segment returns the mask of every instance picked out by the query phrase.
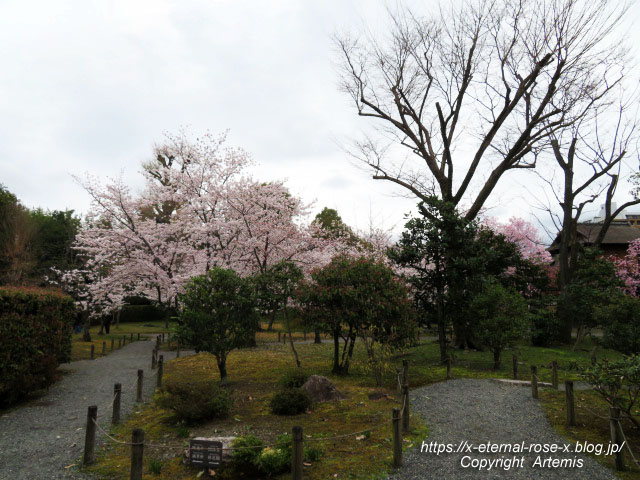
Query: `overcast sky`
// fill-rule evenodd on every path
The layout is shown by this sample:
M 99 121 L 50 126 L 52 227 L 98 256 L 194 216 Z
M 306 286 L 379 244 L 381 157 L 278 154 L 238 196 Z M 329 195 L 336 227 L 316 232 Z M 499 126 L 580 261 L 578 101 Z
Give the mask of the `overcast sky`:
M 365 229 L 371 216 L 375 223 L 399 228 L 415 201 L 396 197 L 401 191 L 383 182 L 371 180 L 369 174 L 353 165 L 338 145 L 364 129 L 368 121 L 358 117 L 348 98 L 338 90 L 332 33 L 364 22 L 376 24 L 385 3 L 373 0 L 125 0 L 30 0 L 0 0 L 0 182 L 17 195 L 26 206 L 86 211 L 89 198 L 70 176 L 88 172 L 103 177 L 123 175 L 130 184 L 140 186 L 139 163 L 150 158 L 152 145 L 162 141 L 162 134 L 187 125 L 193 133 L 230 131 L 229 143 L 247 149 L 259 165 L 254 174 L 261 179 L 285 178 L 292 191 L 308 201 L 316 200 L 316 211 L 325 206 L 336 208 L 349 224 Z M 523 188 L 530 180 L 505 177 L 490 204 L 493 214 L 504 219 L 511 215 L 528 217 L 531 211 Z M 640 19 L 638 5 L 631 9 L 631 22 Z M 409 2 L 430 7 L 436 2 Z

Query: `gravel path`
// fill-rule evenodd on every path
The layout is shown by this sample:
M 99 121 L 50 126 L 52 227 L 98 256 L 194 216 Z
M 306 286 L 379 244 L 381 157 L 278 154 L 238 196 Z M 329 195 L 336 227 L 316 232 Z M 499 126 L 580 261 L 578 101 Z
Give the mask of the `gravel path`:
M 51 387 L 46 395 L 0 416 L 0 479 L 20 480 L 25 479 L 70 479 L 88 478 L 74 467 L 64 468 L 80 462 L 83 452 L 87 407 L 91 405 L 98 405 L 98 423 L 105 427 L 109 425 L 111 412 L 110 403 L 113 398 L 113 387 L 115 383 L 122 383 L 122 416 L 129 413 L 135 399 L 135 385 L 138 369 L 143 369 L 145 374 L 144 386 L 146 398 L 152 393 L 155 385 L 150 364 L 154 341 L 138 341 L 130 344 L 107 356 L 92 360 L 77 361 L 60 367 L 65 373 L 62 379 Z M 102 436 L 98 431 L 97 438 Z
M 423 444 L 405 453 L 404 465 L 388 478 L 395 480 L 454 479 L 501 479 L 506 478 L 529 479 L 616 479 L 613 473 L 592 459 L 580 454 L 570 453 L 481 453 L 477 452 L 441 454 L 422 452 L 432 442 L 456 444 L 454 452 L 460 443 L 466 441 L 475 445 L 491 443 L 498 444 L 514 444 L 522 442 L 527 446 L 533 443 L 565 445 L 565 441 L 553 431 L 537 401 L 532 398 L 530 389 L 521 387 L 500 385 L 489 380 L 460 379 L 435 384 L 414 390 L 411 395 L 412 411 L 419 413 L 429 426 L 429 436 Z M 462 468 L 461 461 L 465 455 L 475 459 L 524 458 L 523 468 L 515 467 L 507 471 L 495 467 L 481 471 L 472 467 Z M 556 459 L 580 459 L 584 462 L 582 467 L 533 467 L 534 462 L 539 455 L 542 460 L 550 457 Z

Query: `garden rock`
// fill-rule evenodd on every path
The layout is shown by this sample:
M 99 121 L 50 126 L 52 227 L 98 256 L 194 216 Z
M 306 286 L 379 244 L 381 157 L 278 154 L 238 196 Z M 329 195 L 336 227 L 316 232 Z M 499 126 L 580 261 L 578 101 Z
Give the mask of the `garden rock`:
M 319 403 L 328 401 L 341 400 L 346 398 L 346 396 L 337 390 L 330 380 L 323 376 L 313 375 L 312 374 L 301 388 L 301 389 L 307 392 L 314 403 Z

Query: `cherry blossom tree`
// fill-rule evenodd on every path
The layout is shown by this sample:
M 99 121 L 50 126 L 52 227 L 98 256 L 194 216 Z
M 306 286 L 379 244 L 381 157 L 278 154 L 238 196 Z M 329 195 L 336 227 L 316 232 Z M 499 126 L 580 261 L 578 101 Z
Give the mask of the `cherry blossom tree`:
M 184 131 L 174 136 L 168 135 L 165 142 L 155 148 L 153 160 L 143 165 L 144 188 L 137 196 L 120 178 L 103 185 L 94 178 L 77 179 L 92 198 L 92 207 L 76 240 L 75 247 L 85 259 L 87 269 L 96 275 L 89 288 L 96 299 L 118 292 L 121 300 L 125 289 L 129 295 L 143 295 L 167 307 L 177 307 L 178 296 L 190 278 L 205 273 L 214 267 L 229 268 L 244 276 L 266 271 L 271 266 L 283 261 L 293 261 L 307 272 L 330 261 L 335 242 L 314 236 L 313 228 L 304 222 L 310 207 L 289 192 L 282 182 L 262 183 L 248 176 L 247 167 L 253 163 L 245 151 L 225 146 L 225 135 L 215 136 L 208 134 L 192 140 Z
M 621 258 L 614 258 L 610 259 L 615 263 L 618 277 L 624 282 L 624 292 L 635 297 L 640 297 L 640 239 L 636 239 L 630 243 L 625 257 Z
M 549 264 L 553 258 L 546 249 L 537 229 L 530 222 L 518 217 L 511 217 L 506 223 L 502 223 L 490 217 L 483 220 L 484 224 L 495 232 L 504 235 L 510 242 L 515 243 L 524 259 L 540 264 Z

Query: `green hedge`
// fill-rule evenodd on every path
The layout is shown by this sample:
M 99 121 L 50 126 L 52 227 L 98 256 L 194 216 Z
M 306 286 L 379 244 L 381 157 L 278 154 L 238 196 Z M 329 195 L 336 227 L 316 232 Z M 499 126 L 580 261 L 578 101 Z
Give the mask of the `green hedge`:
M 126 305 L 122 307 L 120 315 L 120 322 L 151 322 L 160 320 L 164 320 L 164 314 L 162 310 L 153 305 Z
M 0 406 L 7 406 L 19 400 L 31 392 L 49 386 L 55 379 L 56 371 L 60 363 L 71 361 L 71 337 L 75 314 L 75 306 L 71 298 L 55 291 L 39 289 L 23 289 L 3 287 L 0 290 Z

